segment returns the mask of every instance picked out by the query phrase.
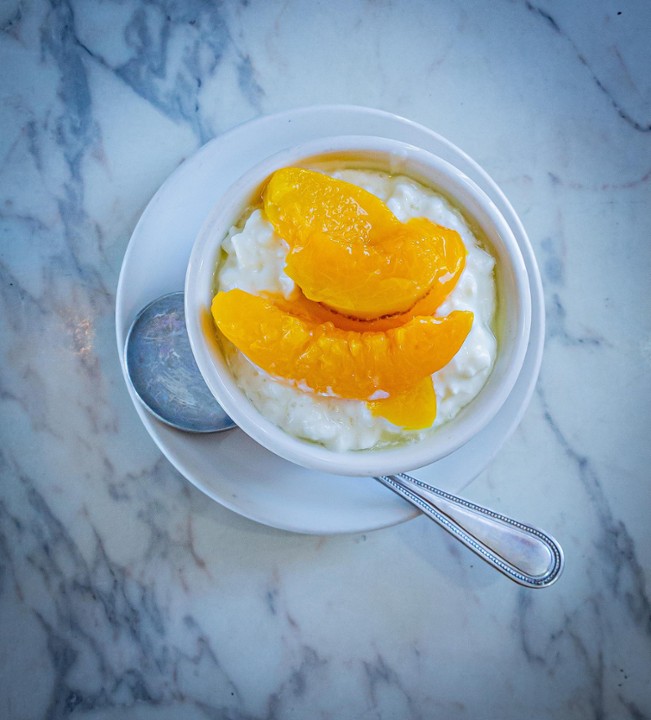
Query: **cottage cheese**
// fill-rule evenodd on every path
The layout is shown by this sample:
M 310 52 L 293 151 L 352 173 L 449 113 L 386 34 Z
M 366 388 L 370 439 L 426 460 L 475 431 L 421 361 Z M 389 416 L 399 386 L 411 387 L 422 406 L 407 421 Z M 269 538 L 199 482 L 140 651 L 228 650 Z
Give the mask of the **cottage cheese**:
M 451 419 L 478 394 L 488 378 L 495 361 L 497 345 L 492 329 L 495 314 L 496 298 L 493 257 L 481 246 L 461 214 L 443 197 L 409 178 L 364 170 L 340 170 L 330 175 L 362 187 L 379 197 L 402 222 L 414 217 L 424 217 L 459 232 L 468 250 L 465 268 L 452 292 L 436 313 L 444 316 L 455 310 L 471 310 L 474 314 L 473 326 L 463 345 L 452 361 L 433 376 L 438 406 L 434 429 Z M 234 377 L 256 408 L 266 417 L 289 434 L 316 442 L 336 451 L 357 450 L 420 438 L 432 429 L 421 431 L 405 431 L 370 413 L 365 402 L 318 395 L 272 377 L 254 365 L 232 345 L 225 341 L 226 351 Z M 223 243 L 224 257 L 216 272 L 216 290 L 228 291 L 237 287 L 255 295 L 263 292 L 280 293 L 289 298 L 295 284 L 284 272 L 287 244 L 278 237 L 260 209 L 254 209 L 245 221 L 232 229 Z

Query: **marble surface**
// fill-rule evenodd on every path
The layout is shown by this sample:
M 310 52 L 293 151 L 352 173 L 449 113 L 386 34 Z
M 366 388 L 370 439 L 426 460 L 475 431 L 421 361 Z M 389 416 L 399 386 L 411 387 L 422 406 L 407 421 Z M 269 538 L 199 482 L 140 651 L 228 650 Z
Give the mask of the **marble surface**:
M 648 41 L 651 7 L 645 0 L 589 2 L 302 1 L 4 1 L 0 6 L 0 470 L 0 718 L 235 718 L 651 718 L 651 483 L 651 307 L 648 294 L 651 265 L 651 53 Z M 114 308 L 117 279 L 130 236 L 143 208 L 169 173 L 213 136 L 259 115 L 317 103 L 352 103 L 400 113 L 443 134 L 475 158 L 504 189 L 528 229 L 542 271 L 547 313 L 546 349 L 539 383 L 524 420 L 490 467 L 465 490 L 466 497 L 550 530 L 563 544 L 568 565 L 557 585 L 543 591 L 525 591 L 497 574 L 423 518 L 373 533 L 317 537 L 287 533 L 248 521 L 208 500 L 169 465 L 143 428 L 122 381 L 115 341 Z

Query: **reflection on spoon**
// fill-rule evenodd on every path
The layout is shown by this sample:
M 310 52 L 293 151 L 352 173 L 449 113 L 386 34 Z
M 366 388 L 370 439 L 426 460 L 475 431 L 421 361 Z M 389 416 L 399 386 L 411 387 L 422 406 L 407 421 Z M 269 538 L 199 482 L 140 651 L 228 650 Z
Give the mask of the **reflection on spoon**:
M 125 348 L 125 360 L 129 378 L 138 397 L 157 418 L 178 429 L 190 432 L 218 432 L 234 428 L 235 424 L 216 401 L 203 380 L 192 353 L 185 325 L 183 291 L 161 296 L 142 310 L 129 330 Z M 442 491 L 405 474 L 378 477 L 374 478 L 415 506 L 487 562 L 518 584 L 532 588 L 547 587 L 556 581 L 562 572 L 564 559 L 561 547 L 552 537 L 542 531 Z
M 128 375 L 134 390 L 146 407 L 160 420 L 178 429 L 190 432 L 217 432 L 234 428 L 235 424 L 216 401 L 204 381 L 194 359 L 186 330 L 184 308 L 184 293 L 176 292 L 161 297 L 149 304 L 138 314 L 129 331 L 126 342 L 125 359 Z

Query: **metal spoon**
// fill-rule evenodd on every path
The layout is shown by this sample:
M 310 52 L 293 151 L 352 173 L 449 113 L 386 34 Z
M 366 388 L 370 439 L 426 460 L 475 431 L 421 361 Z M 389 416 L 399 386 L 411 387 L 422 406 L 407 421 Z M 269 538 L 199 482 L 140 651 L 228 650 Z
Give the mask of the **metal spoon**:
M 143 403 L 157 418 L 178 429 L 193 432 L 218 432 L 234 428 L 235 424 L 216 401 L 205 384 L 192 354 L 185 325 L 183 292 L 176 292 L 157 299 L 142 310 L 131 327 L 126 340 L 125 355 L 127 371 L 135 392 Z M 440 490 L 405 474 L 378 476 L 374 478 L 415 506 L 487 562 L 518 584 L 532 588 L 548 587 L 558 579 L 564 566 L 563 550 L 555 539 L 542 531 Z
M 216 401 L 202 378 L 191 350 L 185 322 L 183 292 L 175 292 L 158 298 L 141 310 L 131 326 L 126 339 L 125 354 L 126 367 L 132 386 L 142 403 L 159 419 L 175 428 L 191 432 L 217 432 L 234 428 L 235 424 Z

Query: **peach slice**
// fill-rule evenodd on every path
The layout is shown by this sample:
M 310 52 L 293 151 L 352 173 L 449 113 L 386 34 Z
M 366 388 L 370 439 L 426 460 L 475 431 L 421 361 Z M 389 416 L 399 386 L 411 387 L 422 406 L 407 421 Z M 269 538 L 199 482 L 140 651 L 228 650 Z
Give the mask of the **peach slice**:
M 432 376 L 427 376 L 409 389 L 386 398 L 367 402 L 368 407 L 373 415 L 384 417 L 393 424 L 406 430 L 417 430 L 431 427 L 436 417 L 437 407 L 437 401 Z
M 271 298 L 253 295 L 237 289 L 216 294 L 210 308 L 217 327 L 249 360 L 270 374 L 305 385 L 320 394 L 370 401 L 385 393 L 390 397 L 409 390 L 448 363 L 461 347 L 472 325 L 473 313 L 465 311 L 455 311 L 444 317 L 413 317 L 402 326 L 385 331 L 358 332 L 338 329 L 331 322 L 321 323 L 307 316 L 300 317 L 289 312 Z
M 435 301 L 437 306 L 451 290 L 464 266 L 466 250 L 457 232 L 419 217 L 402 224 L 381 200 L 355 185 L 313 171 L 296 168 L 286 168 L 273 173 L 263 193 L 265 213 L 277 232 L 290 245 L 285 272 L 298 284 L 307 299 L 324 304 L 328 308 L 353 319 L 366 320 L 407 313 L 420 301 L 431 295 L 428 307 Z

